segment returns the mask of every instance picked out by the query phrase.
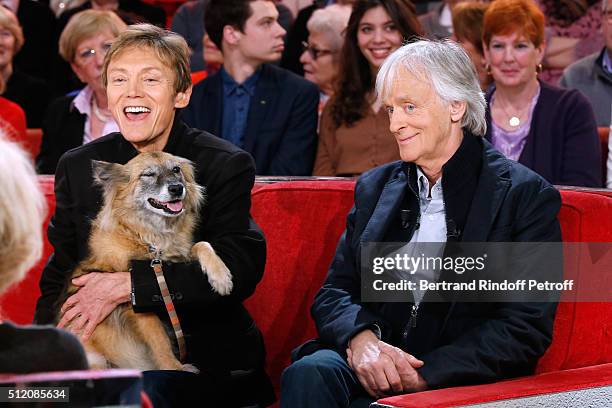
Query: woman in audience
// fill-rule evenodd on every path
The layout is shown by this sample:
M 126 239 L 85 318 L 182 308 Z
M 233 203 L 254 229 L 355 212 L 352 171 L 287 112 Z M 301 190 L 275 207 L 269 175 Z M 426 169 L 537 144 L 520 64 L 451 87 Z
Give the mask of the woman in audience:
M 64 152 L 112 132 L 118 131 L 118 127 L 107 106 L 106 92 L 101 81 L 101 70 L 105 54 L 115 38 L 126 28 L 126 24 L 113 12 L 92 9 L 77 13 L 71 18 L 61 35 L 59 42 L 60 55 L 70 64 L 73 71 L 86 86 L 78 94 L 61 97 L 53 101 L 47 111 L 43 125 L 43 135 L 40 154 L 37 159 L 37 169 L 39 173 L 54 174 L 58 160 Z
M 20 50 L 24 43 L 23 31 L 15 15 L 5 7 L 0 7 L 0 75 L 6 86 L 1 96 L 16 103 L 26 112 L 27 128 L 37 128 L 41 127 L 43 115 L 49 101 L 49 89 L 43 80 L 31 76 L 16 69 L 13 64 L 14 57 Z M 40 61 L 39 64 L 50 64 L 50 61 Z
M 483 18 L 489 4 L 470 1 L 465 1 L 455 5 L 452 10 L 452 18 L 453 34 L 452 38 L 460 44 L 468 54 L 476 69 L 481 87 L 485 91 L 491 83 L 491 79 L 485 68 L 485 61 L 482 40 Z
M 42 230 L 44 219 L 44 199 L 40 191 L 33 167 L 26 155 L 17 145 L 6 140 L 0 134 L 0 151 L 2 155 L 0 162 L 0 296 L 12 285 L 21 280 L 25 274 L 39 259 L 42 253 Z M 15 373 L 15 374 L 52 371 L 88 369 L 84 351 L 76 337 L 64 331 L 51 327 L 17 326 L 12 323 L 0 321 L 0 373 Z
M 317 176 L 355 176 L 384 163 L 400 159 L 398 148 L 394 136 L 390 133 L 388 115 L 376 98 L 374 87 L 376 75 L 385 58 L 406 41 L 421 34 L 421 28 L 416 17 L 413 3 L 408 0 L 359 0 L 355 3 L 346 31 L 345 40 L 340 57 L 340 75 L 334 97 L 326 104 L 321 118 L 319 144 L 313 173 Z
M 344 32 L 351 14 L 351 7 L 334 4 L 322 9 L 315 10 L 307 24 L 309 34 L 308 41 L 303 44 L 304 50 L 299 60 L 303 65 L 305 78 L 318 86 L 320 90 L 320 98 L 319 113 L 321 113 L 324 104 L 333 93 L 334 89 L 334 81 L 337 77 L 339 66 L 339 53 L 344 41 Z
M 483 35 L 484 49 L 488 71 L 496 83 L 487 94 L 488 109 L 487 116 L 487 138 L 491 140 L 494 146 L 509 158 L 517 161 L 534 170 L 553 184 L 598 187 L 602 186 L 600 146 L 594 114 L 588 101 L 577 90 L 566 90 L 554 87 L 539 80 L 537 74 L 540 70 L 544 51 L 544 15 L 532 0 L 495 0 L 485 13 Z
M 543 71 L 540 77 L 542 81 L 557 85 L 565 68 L 579 59 L 601 50 L 604 44 L 601 34 L 601 21 L 602 17 L 601 0 L 537 0 L 546 17 L 546 41 L 547 45 L 543 62 Z

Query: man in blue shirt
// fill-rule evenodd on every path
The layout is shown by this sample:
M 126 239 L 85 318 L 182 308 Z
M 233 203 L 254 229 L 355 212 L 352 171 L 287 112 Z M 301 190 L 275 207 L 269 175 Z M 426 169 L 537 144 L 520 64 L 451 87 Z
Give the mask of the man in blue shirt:
M 317 145 L 317 110 L 319 98 L 317 87 L 302 78 L 268 63 L 279 59 L 284 48 L 283 39 L 285 31 L 278 23 L 278 14 L 274 2 L 267 0 L 211 0 L 204 13 L 205 27 L 211 39 L 223 53 L 224 64 L 220 71 L 195 86 L 190 104 L 183 112 L 183 118 L 188 125 L 210 132 L 231 142 L 247 151 L 255 158 L 257 175 L 295 176 L 311 174 Z

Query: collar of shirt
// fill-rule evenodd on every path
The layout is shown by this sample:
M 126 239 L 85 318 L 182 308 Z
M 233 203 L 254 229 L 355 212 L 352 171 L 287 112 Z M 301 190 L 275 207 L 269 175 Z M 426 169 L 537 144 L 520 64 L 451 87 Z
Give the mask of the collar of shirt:
M 421 201 L 426 200 L 426 201 L 439 200 L 443 200 L 442 189 L 442 177 L 439 178 L 431 189 L 431 198 L 430 195 L 430 184 L 428 179 L 422 171 L 418 165 L 417 168 L 417 177 L 419 190 L 419 194 Z
M 261 71 L 261 67 L 257 68 L 257 70 L 241 84 L 237 83 L 227 72 L 222 66 L 221 69 L 221 74 L 225 96 L 234 95 L 239 89 L 241 89 L 249 94 L 249 96 L 253 96 L 255 92 L 256 87 Z
M 610 57 L 609 51 L 606 48 L 604 51 L 602 62 L 603 69 L 609 74 L 612 74 L 612 61 Z
M 91 114 L 91 104 L 90 102 L 92 97 L 93 91 L 89 86 L 85 86 L 77 95 L 72 102 L 73 107 L 77 109 L 78 112 L 87 116 L 88 118 Z

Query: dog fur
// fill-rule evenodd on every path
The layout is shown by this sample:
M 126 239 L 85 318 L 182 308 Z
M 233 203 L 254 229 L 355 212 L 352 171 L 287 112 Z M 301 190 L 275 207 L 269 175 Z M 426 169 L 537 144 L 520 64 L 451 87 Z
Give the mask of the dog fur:
M 199 209 L 204 202 L 204 189 L 195 183 L 193 166 L 188 160 L 161 152 L 140 154 L 124 165 L 97 161 L 93 162 L 94 182 L 102 187 L 104 200 L 103 206 L 93 223 L 89 241 L 90 255 L 73 271 L 72 278 L 94 271 L 112 272 L 128 270 L 130 260 L 152 259 L 150 244 L 161 250 L 162 261 L 179 262 L 198 260 L 212 287 L 221 295 L 228 295 L 232 289 L 232 278 L 229 270 L 207 242 L 193 243 L 193 233 L 198 217 Z M 102 322 L 98 325 L 90 338 L 84 345 L 92 368 L 120 367 L 124 368 L 198 371 L 193 366 L 181 363 L 174 355 L 168 334 L 158 317 L 152 313 L 135 313 L 129 303 L 118 307 Z M 77 287 L 70 285 L 65 298 L 78 291 Z M 183 187 L 181 195 L 177 194 L 179 185 Z

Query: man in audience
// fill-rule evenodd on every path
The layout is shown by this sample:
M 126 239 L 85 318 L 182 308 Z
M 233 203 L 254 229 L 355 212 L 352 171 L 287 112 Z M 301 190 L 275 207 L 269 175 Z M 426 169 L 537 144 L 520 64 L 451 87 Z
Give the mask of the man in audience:
M 593 108 L 598 126 L 605 127 L 609 126 L 611 122 L 612 96 L 612 4 L 607 0 L 602 0 L 602 29 L 605 45 L 602 50 L 576 61 L 565 69 L 560 81 L 562 87 L 580 90 L 589 100 Z
M 452 21 L 452 7 L 461 0 L 443 0 L 438 7 L 427 13 L 420 16 L 419 20 L 425 33 L 427 38 L 432 39 L 445 39 L 451 36 L 453 32 Z
M 188 125 L 210 132 L 231 142 L 247 151 L 255 158 L 257 175 L 311 175 L 316 149 L 317 108 L 319 101 L 319 93 L 316 86 L 308 81 L 269 63 L 279 59 L 284 48 L 283 39 L 285 31 L 278 23 L 278 12 L 273 1 L 259 0 L 210 0 L 204 14 L 205 26 L 210 38 L 223 53 L 224 63 L 221 70 L 195 86 L 190 104 L 183 112 L 183 118 Z
M 281 407 L 365 407 L 373 398 L 428 389 L 488 382 L 532 373 L 538 360 L 551 342 L 556 302 L 514 302 L 474 303 L 452 296 L 453 301 L 431 302 L 431 293 L 409 290 L 401 293 L 401 302 L 363 301 L 364 278 L 374 270 L 367 265 L 365 244 L 378 242 L 447 243 L 454 241 L 469 242 L 556 242 L 561 240 L 560 226 L 556 218 L 561 202 L 558 191 L 536 173 L 504 157 L 483 138 L 486 126 L 484 98 L 468 56 L 457 43 L 421 41 L 402 46 L 385 60 L 377 77 L 377 92 L 390 115 L 390 130 L 396 137 L 402 160 L 384 165 L 364 174 L 358 181 L 355 190 L 355 206 L 348 215 L 347 224 L 325 282 L 315 298 L 311 311 L 320 337 L 293 351 L 297 360 L 284 372 L 281 384 Z M 533 265 L 526 263 L 527 267 L 513 269 L 513 276 L 528 274 Z M 558 280 L 560 268 L 552 267 Z

